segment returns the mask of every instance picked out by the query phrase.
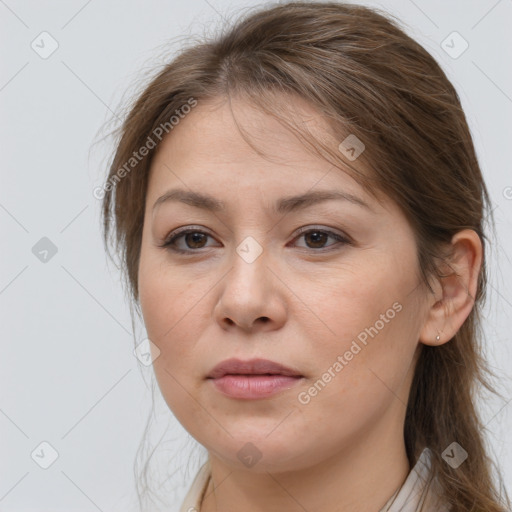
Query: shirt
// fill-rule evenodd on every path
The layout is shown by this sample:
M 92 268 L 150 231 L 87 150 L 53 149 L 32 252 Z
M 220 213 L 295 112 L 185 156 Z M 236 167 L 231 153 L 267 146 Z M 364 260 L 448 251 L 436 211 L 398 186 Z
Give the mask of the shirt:
M 429 448 L 425 448 L 407 477 L 403 484 L 380 510 L 379 512 L 449 512 L 449 508 L 441 501 L 439 484 L 436 479 L 430 477 L 429 472 L 431 461 L 431 452 Z M 210 477 L 210 468 L 208 460 L 199 470 L 184 500 L 179 512 L 200 512 L 200 505 L 209 483 Z

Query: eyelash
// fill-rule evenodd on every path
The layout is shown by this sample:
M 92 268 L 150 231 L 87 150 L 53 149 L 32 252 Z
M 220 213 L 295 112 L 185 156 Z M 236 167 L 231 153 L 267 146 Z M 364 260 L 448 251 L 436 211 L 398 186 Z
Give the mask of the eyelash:
M 179 249 L 173 246 L 177 240 L 187 234 L 194 233 L 199 233 L 213 238 L 210 234 L 198 229 L 191 228 L 187 228 L 173 233 L 172 236 L 167 237 L 162 244 L 159 244 L 159 247 L 176 253 L 185 254 L 199 253 L 204 248 L 183 250 L 184 249 Z M 306 247 L 302 248 L 309 249 L 317 253 L 323 253 L 332 251 L 331 247 L 339 245 L 349 245 L 352 243 L 349 238 L 328 230 L 317 228 L 301 228 L 294 239 L 294 240 L 305 234 L 312 232 L 324 233 L 330 236 L 336 240 L 339 244 L 332 244 L 326 248 L 312 249 Z

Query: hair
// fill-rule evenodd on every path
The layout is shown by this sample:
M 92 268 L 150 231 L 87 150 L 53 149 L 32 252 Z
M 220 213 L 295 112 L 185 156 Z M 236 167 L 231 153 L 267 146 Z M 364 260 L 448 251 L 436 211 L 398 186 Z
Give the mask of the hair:
M 477 391 L 484 388 L 496 394 L 489 378 L 492 374 L 482 354 L 481 311 L 487 288 L 485 219 L 491 202 L 480 169 L 470 131 L 457 92 L 435 59 L 401 29 L 398 22 L 390 14 L 358 5 L 329 2 L 289 2 L 260 7 L 214 36 L 188 46 L 158 71 L 131 107 L 117 132 L 118 138 L 104 189 L 102 212 L 104 244 L 120 254 L 125 281 L 134 304 L 138 304 L 138 271 L 146 197 L 151 161 L 160 143 L 163 126 L 171 134 L 170 119 L 177 113 L 188 112 L 184 105 L 240 97 L 282 122 L 308 147 L 350 175 L 377 199 L 381 193 L 395 201 L 413 228 L 417 245 L 418 266 L 425 289 L 432 292 L 431 279 L 446 277 L 441 268 L 450 262 L 450 240 L 461 229 L 472 229 L 479 235 L 485 251 L 471 313 L 450 341 L 438 346 L 422 345 L 409 396 L 403 434 L 411 468 L 424 447 L 432 449 L 432 473 L 440 483 L 444 499 L 453 512 L 474 511 L 503 512 L 510 502 L 502 483 L 499 492 L 491 472 L 495 464 L 488 454 L 483 435 L 485 427 L 475 406 Z M 366 147 L 357 162 L 365 166 L 365 173 L 349 163 L 340 151 L 286 117 L 288 98 L 301 98 L 320 112 L 338 142 L 353 133 Z M 455 440 L 470 453 L 466 461 L 455 470 L 442 459 L 442 452 Z M 154 148 L 135 162 L 132 156 L 151 140 Z

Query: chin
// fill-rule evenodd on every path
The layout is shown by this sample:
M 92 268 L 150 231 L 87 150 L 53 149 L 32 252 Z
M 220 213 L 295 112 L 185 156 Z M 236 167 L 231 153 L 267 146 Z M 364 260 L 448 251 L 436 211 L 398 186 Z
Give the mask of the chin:
M 304 438 L 295 439 L 292 434 L 285 431 L 279 432 L 275 431 L 269 434 L 272 429 L 262 431 L 257 429 L 253 431 L 248 429 L 242 434 L 238 433 L 232 437 L 225 435 L 222 445 L 219 445 L 219 439 L 208 439 L 209 442 L 201 443 L 216 457 L 222 459 L 223 463 L 237 470 L 246 470 L 260 474 L 268 472 L 286 472 L 309 467 L 316 461 L 313 455 L 320 452 L 313 447 L 304 447 Z M 279 423 L 274 423 L 273 428 Z

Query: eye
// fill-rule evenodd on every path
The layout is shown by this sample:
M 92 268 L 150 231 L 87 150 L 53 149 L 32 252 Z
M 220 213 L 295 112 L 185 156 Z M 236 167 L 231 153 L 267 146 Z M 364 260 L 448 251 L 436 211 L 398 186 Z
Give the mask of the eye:
M 332 246 L 350 244 L 350 240 L 346 237 L 340 234 L 327 230 L 319 228 L 302 228 L 299 231 L 299 236 L 295 240 L 303 237 L 306 242 L 306 248 L 319 249 L 329 248 Z M 326 241 L 330 238 L 334 239 L 335 243 L 325 246 Z M 321 252 L 320 250 L 315 252 Z
M 190 254 L 204 248 L 208 247 L 207 242 L 208 238 L 214 238 L 206 232 L 192 228 L 186 228 L 188 229 L 179 230 L 173 233 L 159 246 L 171 251 L 184 254 L 186 253 Z M 320 249 L 313 252 L 324 252 L 320 250 L 325 249 L 330 250 L 330 246 L 336 246 L 350 244 L 351 240 L 347 237 L 329 230 L 318 228 L 300 228 L 299 235 L 295 237 L 294 241 L 303 237 L 307 245 L 299 246 L 311 249 Z M 329 238 L 333 239 L 335 243 L 325 245 Z
M 207 233 L 193 228 L 188 228 L 183 230 L 179 230 L 166 239 L 160 246 L 172 251 L 180 253 L 187 253 L 194 252 L 195 249 L 200 249 L 207 247 L 205 244 L 208 237 L 212 237 Z M 182 241 L 185 243 L 185 247 L 179 247 L 176 243 Z

